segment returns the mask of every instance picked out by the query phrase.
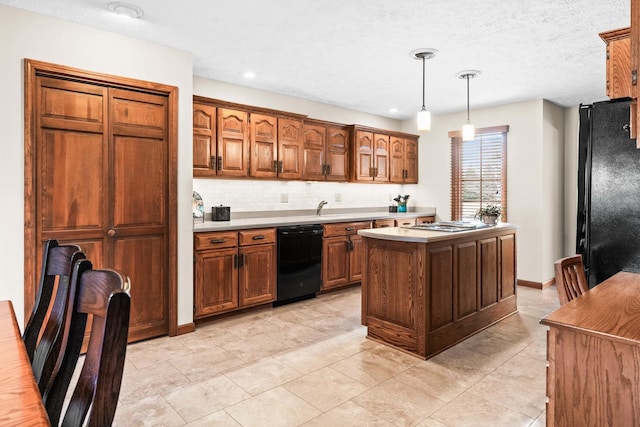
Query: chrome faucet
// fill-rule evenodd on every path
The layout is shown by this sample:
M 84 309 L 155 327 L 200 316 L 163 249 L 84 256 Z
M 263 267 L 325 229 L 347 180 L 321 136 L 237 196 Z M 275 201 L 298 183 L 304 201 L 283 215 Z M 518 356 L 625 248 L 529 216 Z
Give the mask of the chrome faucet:
M 319 216 L 321 215 L 321 211 L 324 205 L 325 206 L 328 202 L 324 200 L 322 200 L 319 204 L 316 211 L 317 216 Z

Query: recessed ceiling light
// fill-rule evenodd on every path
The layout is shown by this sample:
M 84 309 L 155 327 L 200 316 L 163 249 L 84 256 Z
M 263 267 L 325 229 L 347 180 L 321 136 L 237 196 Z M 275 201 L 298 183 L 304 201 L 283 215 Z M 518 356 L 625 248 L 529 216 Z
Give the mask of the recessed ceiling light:
M 247 78 L 248 79 L 252 79 L 256 77 L 256 74 L 254 72 L 248 71 L 243 73 L 243 77 Z
M 108 4 L 108 9 L 120 15 L 126 16 L 132 18 L 141 18 L 144 14 L 143 10 L 139 7 L 135 5 L 127 3 L 121 2 L 112 2 Z
M 400 110 L 396 107 L 391 107 L 390 109 L 389 107 L 389 112 L 394 113 L 396 113 Z

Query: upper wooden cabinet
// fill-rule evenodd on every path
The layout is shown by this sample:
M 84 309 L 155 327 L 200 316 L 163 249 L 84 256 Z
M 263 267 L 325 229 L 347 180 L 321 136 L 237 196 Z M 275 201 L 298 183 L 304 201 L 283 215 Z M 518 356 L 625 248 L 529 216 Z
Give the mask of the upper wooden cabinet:
M 278 135 L 278 128 L 277 117 L 271 115 L 255 114 L 251 114 L 250 121 L 250 135 L 251 161 L 250 176 L 257 177 L 275 177 L 277 173 L 277 157 Z
M 303 147 L 304 152 L 303 169 L 303 179 L 310 180 L 346 181 L 348 169 L 348 157 L 349 135 L 348 130 L 344 127 L 316 122 L 304 122 L 304 128 Z
M 223 176 L 238 177 L 248 177 L 249 151 L 249 144 L 248 113 L 244 111 L 214 107 L 214 106 L 193 102 L 193 176 L 198 177 Z
M 631 63 L 630 52 L 631 48 L 630 27 L 604 32 L 599 34 L 606 44 L 606 90 L 607 96 L 611 99 L 623 98 L 632 96 L 631 89 Z
M 193 177 L 210 177 L 255 178 L 349 182 L 418 183 L 418 173 L 417 136 L 354 125 L 346 125 L 307 118 L 303 115 L 276 110 L 242 105 L 194 95 L 193 112 Z
M 353 181 L 368 181 L 389 182 L 389 135 L 378 133 L 366 130 L 356 129 L 354 133 L 355 137 L 353 153 L 352 172 Z
M 418 143 L 417 138 L 403 138 L 396 136 L 391 136 L 390 143 L 390 170 L 389 177 L 391 182 L 400 183 L 418 183 Z
M 303 175 L 303 125 L 302 120 L 286 118 L 278 118 L 278 130 L 277 177 L 285 179 L 300 179 Z

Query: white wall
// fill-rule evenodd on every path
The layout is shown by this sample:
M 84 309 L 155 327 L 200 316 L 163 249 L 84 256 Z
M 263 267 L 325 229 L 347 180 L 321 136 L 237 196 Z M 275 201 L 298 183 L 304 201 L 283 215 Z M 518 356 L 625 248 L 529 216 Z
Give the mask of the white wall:
M 564 109 L 548 101 L 543 102 L 543 136 L 542 145 L 543 149 L 541 214 L 546 225 L 543 235 L 543 244 L 540 263 L 545 267 L 543 272 L 547 274 L 546 280 L 554 278 L 553 264 L 556 260 L 562 257 L 564 252 L 564 223 L 565 219 L 564 192 L 564 157 L 565 113 Z
M 379 207 L 384 210 L 390 203 L 390 196 L 410 194 L 408 207 L 432 207 L 436 205 L 426 196 L 418 192 L 418 185 L 370 184 L 260 180 L 194 179 L 194 188 L 202 197 L 207 211 L 214 205 L 231 206 L 232 212 L 283 210 L 314 209 L 322 199 L 330 202 L 324 209 L 364 207 Z M 400 121 L 319 103 L 221 82 L 194 77 L 194 94 L 226 101 L 302 114 L 312 118 L 346 124 L 360 124 L 388 130 L 402 131 Z M 280 203 L 280 197 L 282 193 L 288 194 L 288 203 Z M 335 201 L 338 194 L 341 201 Z M 417 134 L 415 130 L 407 132 Z
M 556 134 L 552 132 L 553 126 L 548 126 L 552 142 L 544 143 L 545 130 L 544 119 L 545 101 L 536 100 L 475 110 L 471 111 L 471 120 L 477 128 L 504 125 L 509 125 L 507 148 L 507 199 L 508 221 L 522 226 L 518 231 L 518 278 L 535 282 L 545 282 L 553 277 L 553 266 L 543 259 L 542 253 L 546 245 L 557 246 L 561 238 L 548 226 L 549 215 L 544 204 L 551 185 L 558 180 L 554 171 L 554 179 L 545 179 L 547 167 L 558 168 L 557 150 L 554 146 L 558 143 Z M 432 117 L 432 131 L 420 135 L 420 179 L 417 192 L 437 207 L 439 217 L 444 220 L 451 219 L 450 192 L 451 173 L 450 166 L 450 148 L 449 131 L 460 130 L 466 119 L 466 111 Z M 557 116 L 562 109 L 554 106 L 546 106 L 552 111 L 550 121 L 558 127 Z M 402 124 L 405 131 L 415 127 L 415 120 L 410 120 Z
M 577 202 L 578 145 L 579 141 L 579 106 L 565 109 L 565 127 L 564 176 L 563 180 L 564 182 L 564 252 L 561 256 L 568 256 L 576 253 Z
M 192 57 L 189 53 L 114 34 L 84 26 L 0 5 L 0 93 L 4 94 L 0 107 L 0 128 L 2 132 L 2 155 L 0 159 L 0 181 L 2 185 L 2 201 L 4 208 L 0 210 L 0 233 L 3 237 L 3 243 L 0 247 L 0 270 L 3 274 L 0 299 L 11 299 L 18 317 L 21 322 L 24 302 L 24 220 L 24 102 L 23 59 L 28 58 L 82 69 L 171 85 L 179 87 L 178 159 L 178 324 L 192 322 L 192 226 L 191 222 L 192 166 Z

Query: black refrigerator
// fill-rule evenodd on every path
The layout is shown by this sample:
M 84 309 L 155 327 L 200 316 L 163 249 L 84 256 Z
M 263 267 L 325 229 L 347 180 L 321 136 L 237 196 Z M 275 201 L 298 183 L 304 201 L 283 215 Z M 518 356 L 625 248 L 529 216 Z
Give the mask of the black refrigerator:
M 640 272 L 640 149 L 636 148 L 636 140 L 629 137 L 629 115 L 630 101 L 624 100 L 603 102 L 580 106 L 578 193 L 576 252 L 582 254 L 590 288 L 596 285 L 621 270 Z

